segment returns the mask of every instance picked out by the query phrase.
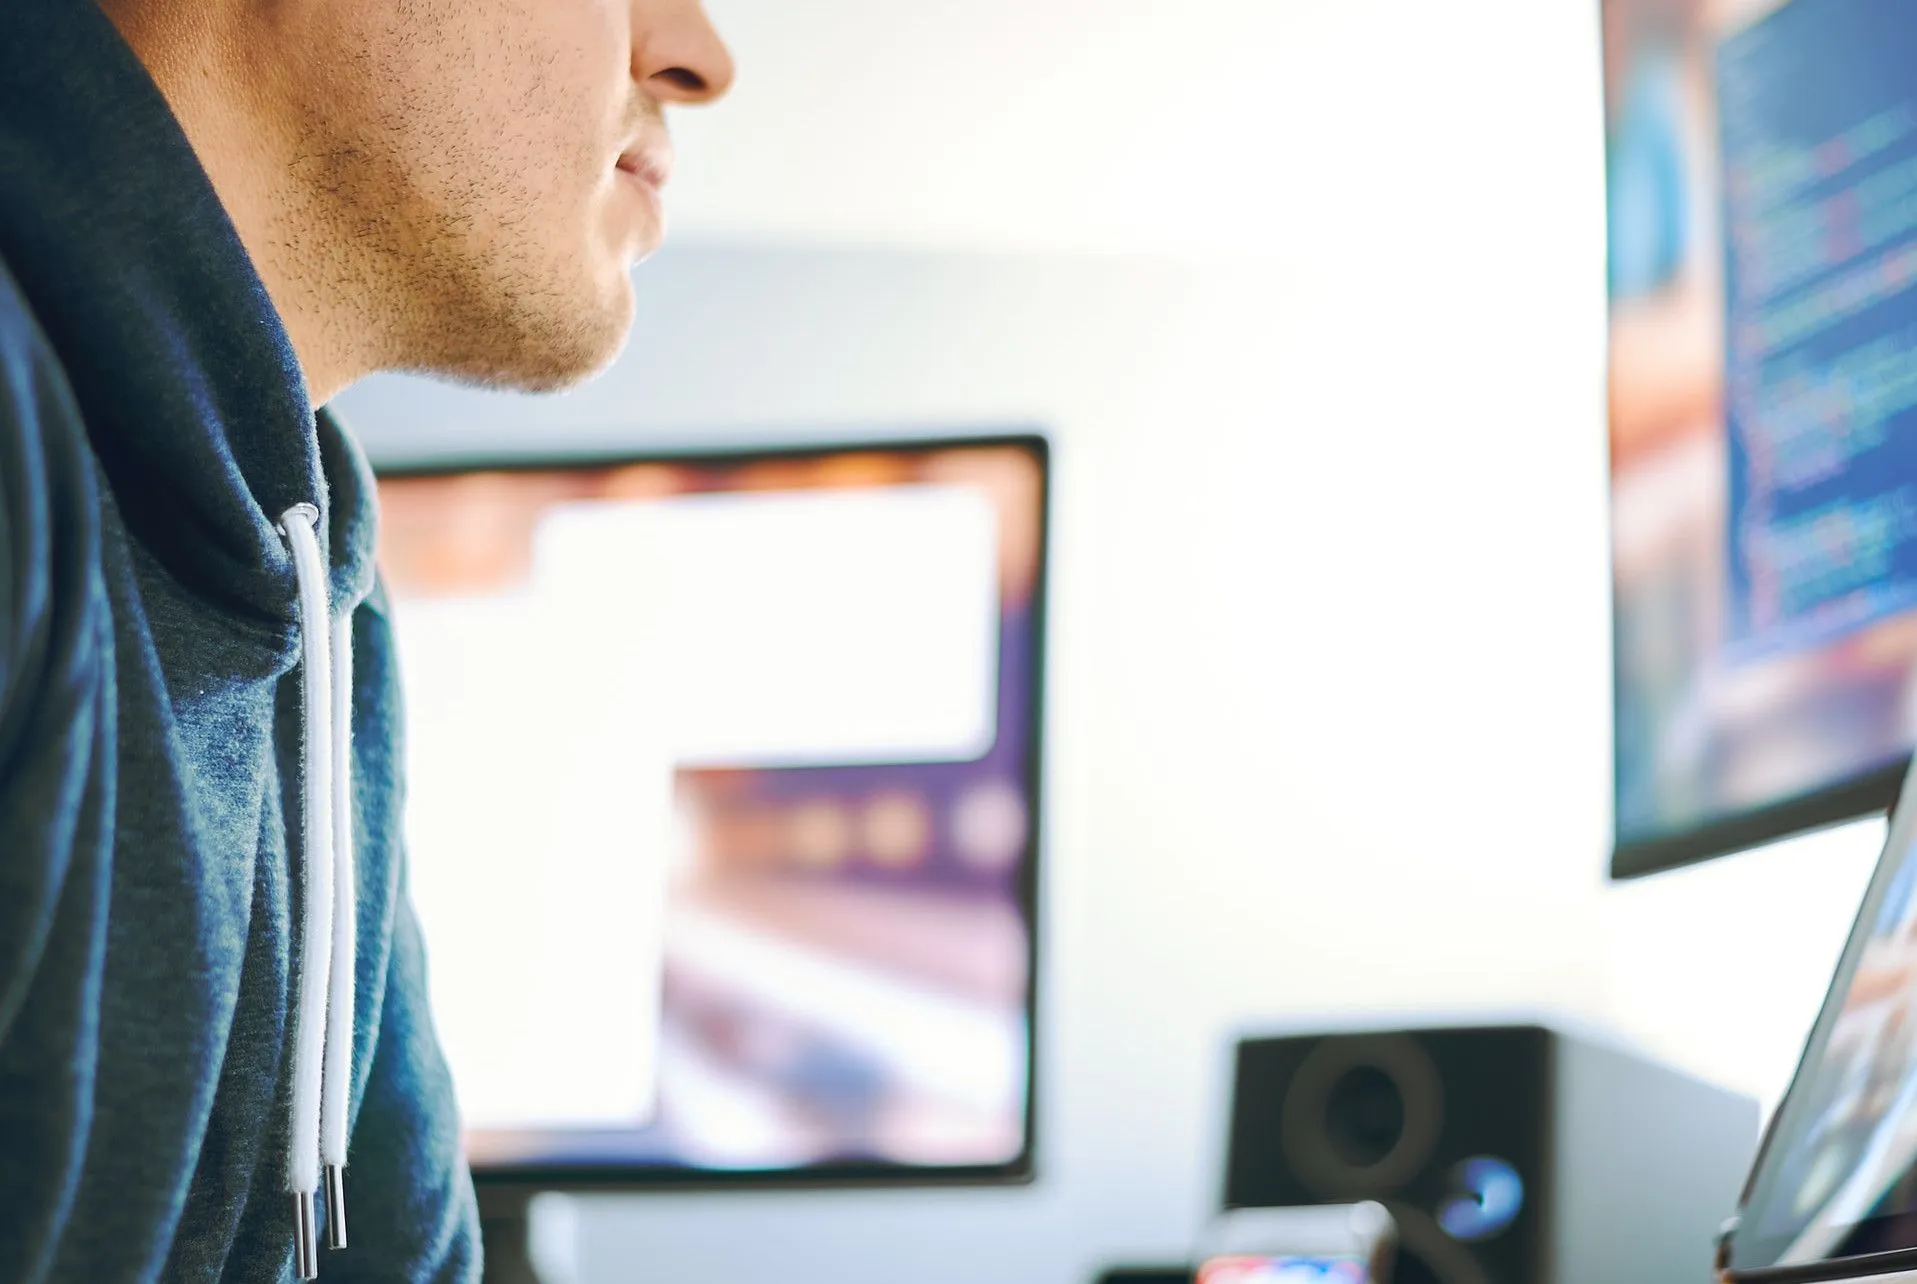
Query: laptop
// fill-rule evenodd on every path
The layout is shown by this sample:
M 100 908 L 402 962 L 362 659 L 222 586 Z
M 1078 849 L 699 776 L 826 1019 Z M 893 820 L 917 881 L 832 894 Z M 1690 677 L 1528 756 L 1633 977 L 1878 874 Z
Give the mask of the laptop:
M 1791 1085 L 1769 1127 L 1734 1217 L 1719 1240 L 1718 1279 L 1736 1284 L 1762 1284 L 1843 1279 L 1917 1284 L 1917 789 L 1915 768 L 1907 774 L 1884 849 Z

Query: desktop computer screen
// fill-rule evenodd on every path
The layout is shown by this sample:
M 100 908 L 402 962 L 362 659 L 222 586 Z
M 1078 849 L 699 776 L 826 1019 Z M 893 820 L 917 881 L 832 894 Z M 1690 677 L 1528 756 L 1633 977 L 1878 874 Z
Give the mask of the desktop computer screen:
M 469 1154 L 480 1177 L 540 1183 L 1019 1178 L 1029 1170 L 1032 1107 L 1033 985 L 1047 447 L 1034 436 L 777 452 L 383 473 L 380 563 L 405 686 L 408 878 L 428 949 L 434 1015 L 459 1096 Z
M 1603 19 L 1608 198 L 1609 390 L 1614 617 L 1616 877 L 1644 873 L 1887 807 L 1917 727 L 1917 289 L 1917 5 L 1892 0 L 1605 0 Z

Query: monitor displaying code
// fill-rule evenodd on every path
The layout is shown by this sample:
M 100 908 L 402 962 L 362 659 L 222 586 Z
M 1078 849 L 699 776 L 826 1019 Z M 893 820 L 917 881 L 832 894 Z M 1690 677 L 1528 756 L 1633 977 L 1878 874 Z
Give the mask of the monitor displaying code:
M 1833 818 L 1815 807 L 1866 778 L 1890 780 L 1917 735 L 1917 345 L 1917 58 L 1917 8 L 1896 0 L 1607 0 L 1605 8 L 1617 841 L 1654 850 L 1699 834 L 1701 856 Z M 1769 834 L 1740 821 L 1769 815 L 1777 821 Z
M 1839 639 L 1917 602 L 1917 323 L 1917 117 L 1907 56 L 1917 48 L 1917 9 L 1891 0 L 1808 0 L 1779 11 L 1722 44 L 1717 65 L 1725 186 L 1730 638 L 1732 660 L 1756 658 Z

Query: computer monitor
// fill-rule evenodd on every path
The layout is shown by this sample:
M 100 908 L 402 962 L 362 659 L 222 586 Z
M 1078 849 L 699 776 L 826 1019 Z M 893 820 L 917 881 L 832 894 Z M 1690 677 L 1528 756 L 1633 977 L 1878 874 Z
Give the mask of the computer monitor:
M 1614 604 L 1616 877 L 1643 874 L 1888 807 L 1917 729 L 1917 319 L 1917 5 L 1890 0 L 1605 0 L 1603 22 L 1608 195 L 1609 397 Z
M 385 471 L 379 554 L 405 689 L 408 876 L 427 946 L 434 1015 L 460 1098 L 469 1156 L 481 1181 L 518 1185 L 1016 1180 L 1030 1174 L 1047 445 L 1031 435 L 704 455 Z

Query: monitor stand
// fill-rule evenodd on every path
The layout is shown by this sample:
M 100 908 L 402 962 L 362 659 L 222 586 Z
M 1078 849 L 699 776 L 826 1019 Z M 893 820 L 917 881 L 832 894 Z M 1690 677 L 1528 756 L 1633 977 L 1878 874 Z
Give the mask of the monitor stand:
M 477 1189 L 484 1260 L 482 1284 L 562 1284 L 543 1275 L 538 1268 L 532 1248 L 532 1202 L 537 1192 L 522 1189 L 498 1188 L 482 1184 Z

